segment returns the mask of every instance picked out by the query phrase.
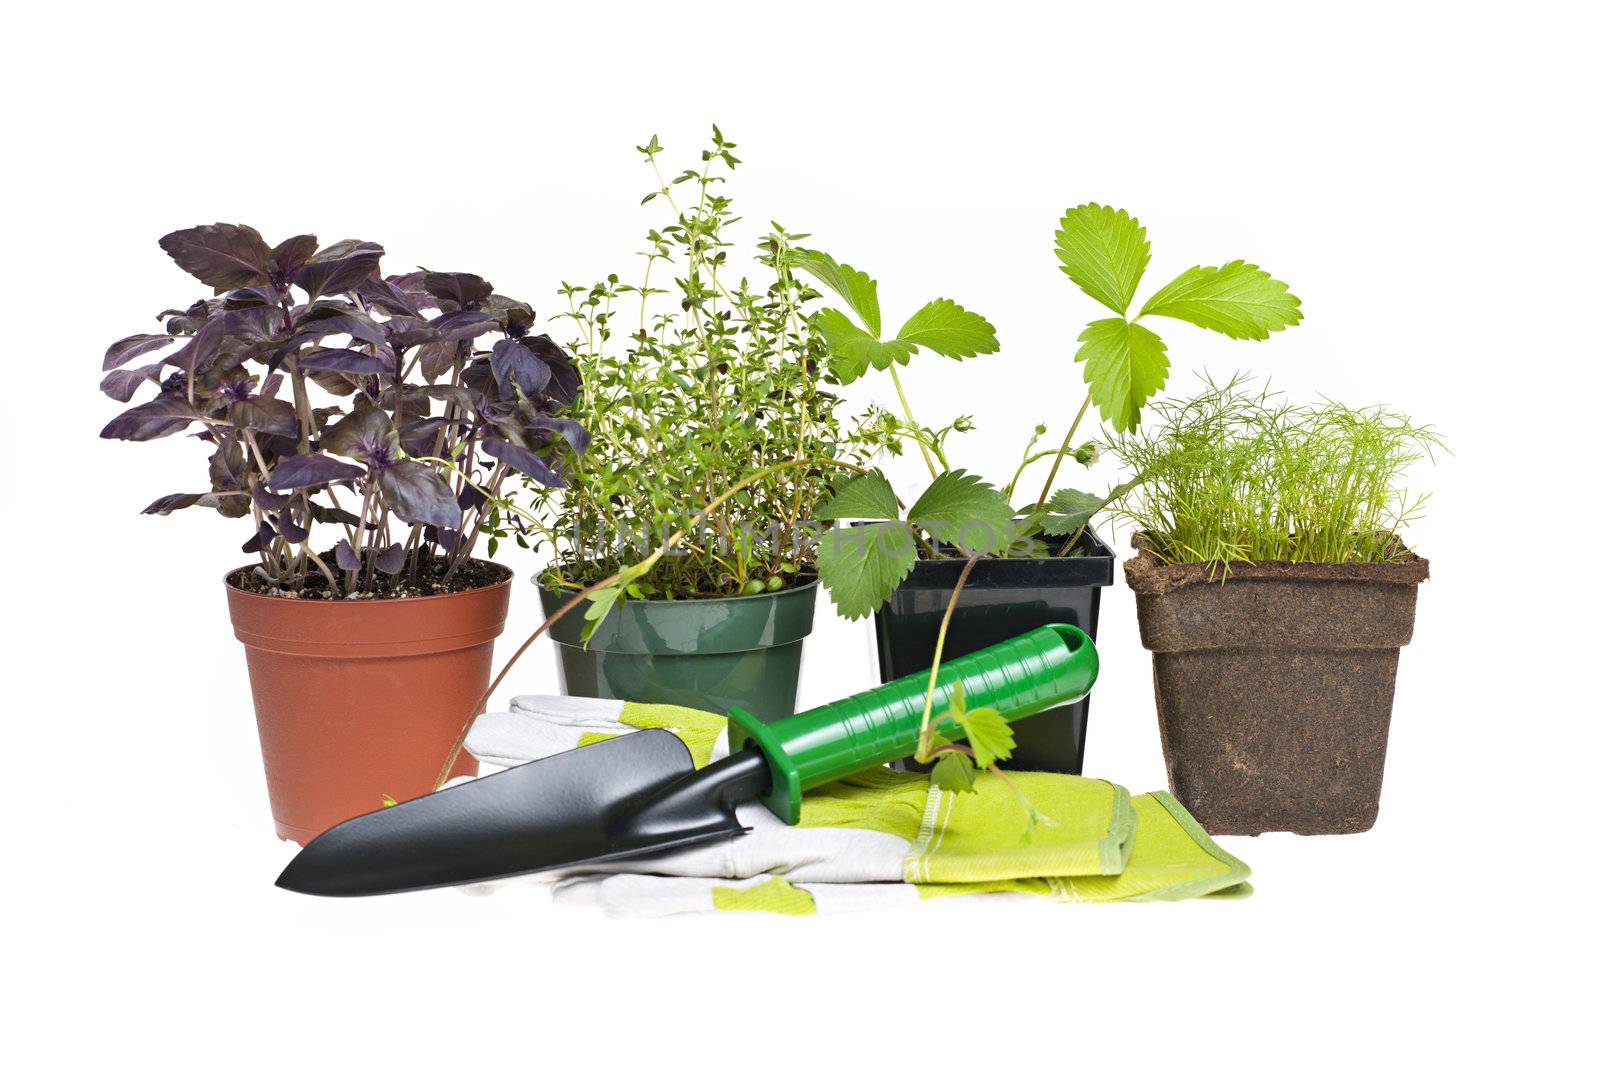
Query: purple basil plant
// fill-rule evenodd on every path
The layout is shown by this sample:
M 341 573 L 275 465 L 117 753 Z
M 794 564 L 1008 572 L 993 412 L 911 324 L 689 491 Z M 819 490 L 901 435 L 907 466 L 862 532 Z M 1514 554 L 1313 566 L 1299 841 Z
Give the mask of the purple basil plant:
M 242 551 L 259 557 L 245 584 L 264 592 L 328 598 L 381 595 L 423 578 L 447 587 L 471 556 L 480 531 L 494 516 L 501 484 L 513 471 L 548 487 L 562 487 L 568 458 L 588 447 L 589 433 L 559 413 L 578 395 L 579 374 L 571 358 L 547 336 L 531 334 L 535 316 L 530 305 L 504 296 L 475 274 L 429 271 L 383 276 L 380 245 L 348 239 L 319 249 L 317 238 L 302 234 L 272 246 L 249 226 L 219 223 L 169 233 L 159 243 L 179 266 L 217 294 L 159 315 L 166 332 L 137 334 L 112 343 L 104 358 L 102 392 L 126 404 L 148 383 L 158 394 L 120 413 L 100 432 L 102 437 L 144 442 L 188 431 L 211 447 L 208 490 L 164 495 L 144 510 L 152 515 L 200 505 L 254 524 Z M 317 536 L 319 525 L 338 533 L 332 550 L 313 551 Z M 183 343 L 158 361 L 126 366 L 181 339 Z

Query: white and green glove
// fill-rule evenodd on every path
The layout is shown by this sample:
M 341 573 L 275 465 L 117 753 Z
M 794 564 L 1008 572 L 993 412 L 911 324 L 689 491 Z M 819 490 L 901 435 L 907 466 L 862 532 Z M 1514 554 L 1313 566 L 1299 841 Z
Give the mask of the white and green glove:
M 563 873 L 554 887 L 558 902 L 599 905 L 612 914 L 662 915 L 719 910 L 750 910 L 802 914 L 863 910 L 947 895 L 1012 892 L 1070 900 L 1169 899 L 1203 895 L 1243 884 L 1249 870 L 1213 844 L 1175 801 L 1161 793 L 1132 798 L 1119 785 L 1076 776 L 1013 772 L 1006 782 L 981 774 L 973 792 L 953 793 L 935 787 L 925 775 L 878 769 L 808 792 L 799 826 L 788 826 L 756 801 L 740 806 L 738 816 L 751 833 L 722 842 Z M 480 716 L 466 745 L 481 762 L 505 768 L 639 729 L 668 728 L 685 741 L 697 767 L 727 754 L 726 718 L 694 709 L 575 697 L 524 696 L 513 699 L 509 713 Z M 1015 787 L 1044 818 L 1031 827 Z

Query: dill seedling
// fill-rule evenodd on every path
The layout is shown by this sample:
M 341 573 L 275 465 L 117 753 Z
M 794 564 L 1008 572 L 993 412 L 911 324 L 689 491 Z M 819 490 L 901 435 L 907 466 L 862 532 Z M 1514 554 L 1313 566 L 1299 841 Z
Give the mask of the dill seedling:
M 1245 376 L 1219 386 L 1208 380 L 1206 389 L 1193 398 L 1155 403 L 1156 428 L 1112 438 L 1107 448 L 1136 474 L 1136 486 L 1111 509 L 1112 513 L 1144 534 L 1144 549 L 1162 563 L 1216 563 L 1271 561 L 1339 563 L 1400 561 L 1411 556 L 1397 533 L 1420 515 L 1427 495 L 1412 495 L 1401 483 L 1407 469 L 1442 446 L 1437 433 L 1384 406 L 1354 408 L 1332 401 L 1293 406 L 1265 387 L 1255 388 Z

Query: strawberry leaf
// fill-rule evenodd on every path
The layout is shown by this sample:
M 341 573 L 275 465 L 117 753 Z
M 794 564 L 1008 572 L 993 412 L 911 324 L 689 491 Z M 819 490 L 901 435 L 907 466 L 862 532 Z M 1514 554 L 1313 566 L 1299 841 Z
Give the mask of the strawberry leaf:
M 1299 323 L 1302 318 L 1299 299 L 1289 292 L 1287 284 L 1252 264 L 1236 260 L 1219 267 L 1193 267 L 1183 273 L 1149 299 L 1139 314 L 1177 318 L 1236 339 L 1265 340 L 1270 333 Z
M 1119 314 L 1125 315 L 1151 256 L 1145 229 L 1125 211 L 1091 203 L 1067 210 L 1056 233 L 1056 254 L 1062 265 L 1061 269 L 1087 294 Z

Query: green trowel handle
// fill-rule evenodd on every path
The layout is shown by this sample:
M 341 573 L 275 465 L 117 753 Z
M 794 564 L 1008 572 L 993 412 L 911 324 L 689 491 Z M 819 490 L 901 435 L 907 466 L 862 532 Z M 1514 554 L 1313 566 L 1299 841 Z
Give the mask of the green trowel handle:
M 930 673 L 924 670 L 886 685 L 773 723 L 764 723 L 740 708 L 729 709 L 731 751 L 754 745 L 768 758 L 773 784 L 762 801 L 790 824 L 798 822 L 801 795 L 805 790 L 915 753 Z M 968 708 L 992 707 L 1010 722 L 1080 699 L 1090 691 L 1098 672 L 1098 655 L 1090 638 L 1074 625 L 1052 624 L 940 665 L 931 715 L 947 711 L 956 682 L 962 682 Z M 942 735 L 955 739 L 964 735 L 948 720 L 940 726 Z

